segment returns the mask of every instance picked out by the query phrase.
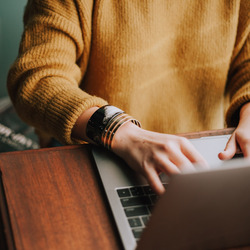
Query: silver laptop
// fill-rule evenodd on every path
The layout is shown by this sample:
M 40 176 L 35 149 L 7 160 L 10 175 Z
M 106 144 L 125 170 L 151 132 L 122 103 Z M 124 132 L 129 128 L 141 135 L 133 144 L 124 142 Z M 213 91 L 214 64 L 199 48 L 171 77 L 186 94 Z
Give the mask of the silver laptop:
M 173 250 L 214 249 L 240 249 L 241 247 L 245 249 L 250 249 L 250 160 L 233 160 L 224 165 L 221 165 L 220 169 L 208 171 L 199 171 L 195 173 L 176 175 L 171 179 L 165 193 L 155 206 L 152 216 L 145 229 L 138 244 L 137 250 L 154 250 L 169 249 Z
M 136 173 L 118 157 L 102 148 L 97 147 L 93 147 L 92 152 L 105 190 L 124 248 L 127 250 L 135 249 L 139 240 L 148 229 L 147 225 L 153 221 L 152 216 L 156 204 L 160 203 L 161 200 L 166 199 L 166 203 L 170 203 L 174 204 L 174 198 L 180 191 L 179 187 L 175 185 L 175 189 L 171 186 L 174 186 L 175 178 L 170 179 L 164 175 L 161 178 L 167 190 L 171 190 L 171 194 L 167 195 L 168 191 L 161 197 L 159 203 L 157 197 L 149 186 L 146 180 L 141 176 Z M 191 141 L 212 167 L 213 170 L 209 171 L 215 175 L 221 169 L 226 169 L 225 164 L 218 157 L 218 153 L 223 151 L 230 135 L 224 135 L 220 136 L 205 137 L 197 139 L 192 139 Z M 198 175 L 194 175 L 198 177 L 195 178 L 196 185 L 200 182 Z M 182 175 L 185 181 L 185 176 L 189 176 L 192 175 L 187 173 Z M 223 187 L 222 191 L 227 192 L 227 187 Z M 245 161 L 241 160 L 240 162 L 245 166 Z M 182 209 L 187 204 L 183 203 Z M 201 203 L 204 201 L 200 199 Z M 172 218 L 170 213 L 169 217 Z M 207 212 L 209 213 L 209 207 Z M 239 163 L 236 164 L 238 167 Z

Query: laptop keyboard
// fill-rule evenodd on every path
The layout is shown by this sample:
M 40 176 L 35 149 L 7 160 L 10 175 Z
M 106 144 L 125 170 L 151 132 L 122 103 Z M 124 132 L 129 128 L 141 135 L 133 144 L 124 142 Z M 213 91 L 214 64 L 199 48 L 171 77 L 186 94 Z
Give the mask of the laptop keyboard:
M 129 224 L 131 228 L 133 234 L 136 240 L 139 240 L 140 236 L 148 221 L 151 215 L 152 210 L 158 198 L 154 191 L 152 190 L 150 186 L 147 185 L 143 186 L 139 186 L 120 188 L 116 190 L 119 197 Z M 167 184 L 164 184 L 166 189 Z

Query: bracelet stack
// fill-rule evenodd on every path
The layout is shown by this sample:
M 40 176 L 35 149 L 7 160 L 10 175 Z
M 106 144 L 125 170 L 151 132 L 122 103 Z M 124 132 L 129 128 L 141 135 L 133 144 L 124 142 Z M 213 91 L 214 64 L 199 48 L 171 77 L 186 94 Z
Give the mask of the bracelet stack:
M 96 144 L 101 145 L 110 150 L 111 150 L 111 146 L 113 138 L 115 134 L 119 127 L 128 122 L 131 122 L 140 127 L 141 127 L 140 122 L 128 115 L 123 111 L 115 107 L 110 105 L 106 105 L 98 109 L 91 117 L 88 122 L 86 130 L 86 134 L 88 138 L 95 142 Z

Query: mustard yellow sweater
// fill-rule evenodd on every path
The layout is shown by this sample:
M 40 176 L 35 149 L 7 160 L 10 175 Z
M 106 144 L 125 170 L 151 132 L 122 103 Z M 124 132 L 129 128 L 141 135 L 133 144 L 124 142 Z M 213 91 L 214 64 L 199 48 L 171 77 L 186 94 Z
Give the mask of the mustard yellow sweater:
M 167 133 L 174 133 L 223 128 L 226 120 L 228 125 L 236 125 L 239 108 L 250 99 L 250 17 L 250 1 L 186 0 L 74 0 L 33 0 L 28 2 L 24 17 L 25 26 L 18 57 L 9 72 L 8 83 L 9 94 L 21 118 L 44 133 L 68 144 L 77 142 L 71 138 L 72 127 L 81 113 L 92 106 L 101 106 L 109 103 L 122 109 L 140 121 L 145 129 Z

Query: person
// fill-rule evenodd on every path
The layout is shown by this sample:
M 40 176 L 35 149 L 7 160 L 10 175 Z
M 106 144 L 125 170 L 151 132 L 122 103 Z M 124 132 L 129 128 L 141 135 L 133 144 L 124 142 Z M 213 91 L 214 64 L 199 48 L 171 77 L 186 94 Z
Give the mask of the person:
M 106 147 L 124 159 L 128 165 L 145 176 L 152 187 L 159 195 L 165 191 L 159 179 L 159 173 L 175 174 L 187 169 L 194 169 L 194 162 L 207 168 L 207 163 L 186 138 L 175 135 L 179 133 L 223 128 L 228 125 L 236 127 L 224 151 L 218 155 L 223 161 L 232 158 L 238 145 L 241 149 L 245 157 L 250 157 L 250 24 L 249 14 L 250 4 L 248 0 L 237 1 L 161 0 L 130 1 L 56 0 L 29 0 L 24 15 L 24 30 L 17 59 L 10 69 L 7 82 L 9 94 L 20 117 L 29 124 L 35 127 L 44 144 L 52 137 L 64 144 L 87 143 L 96 143 Z

